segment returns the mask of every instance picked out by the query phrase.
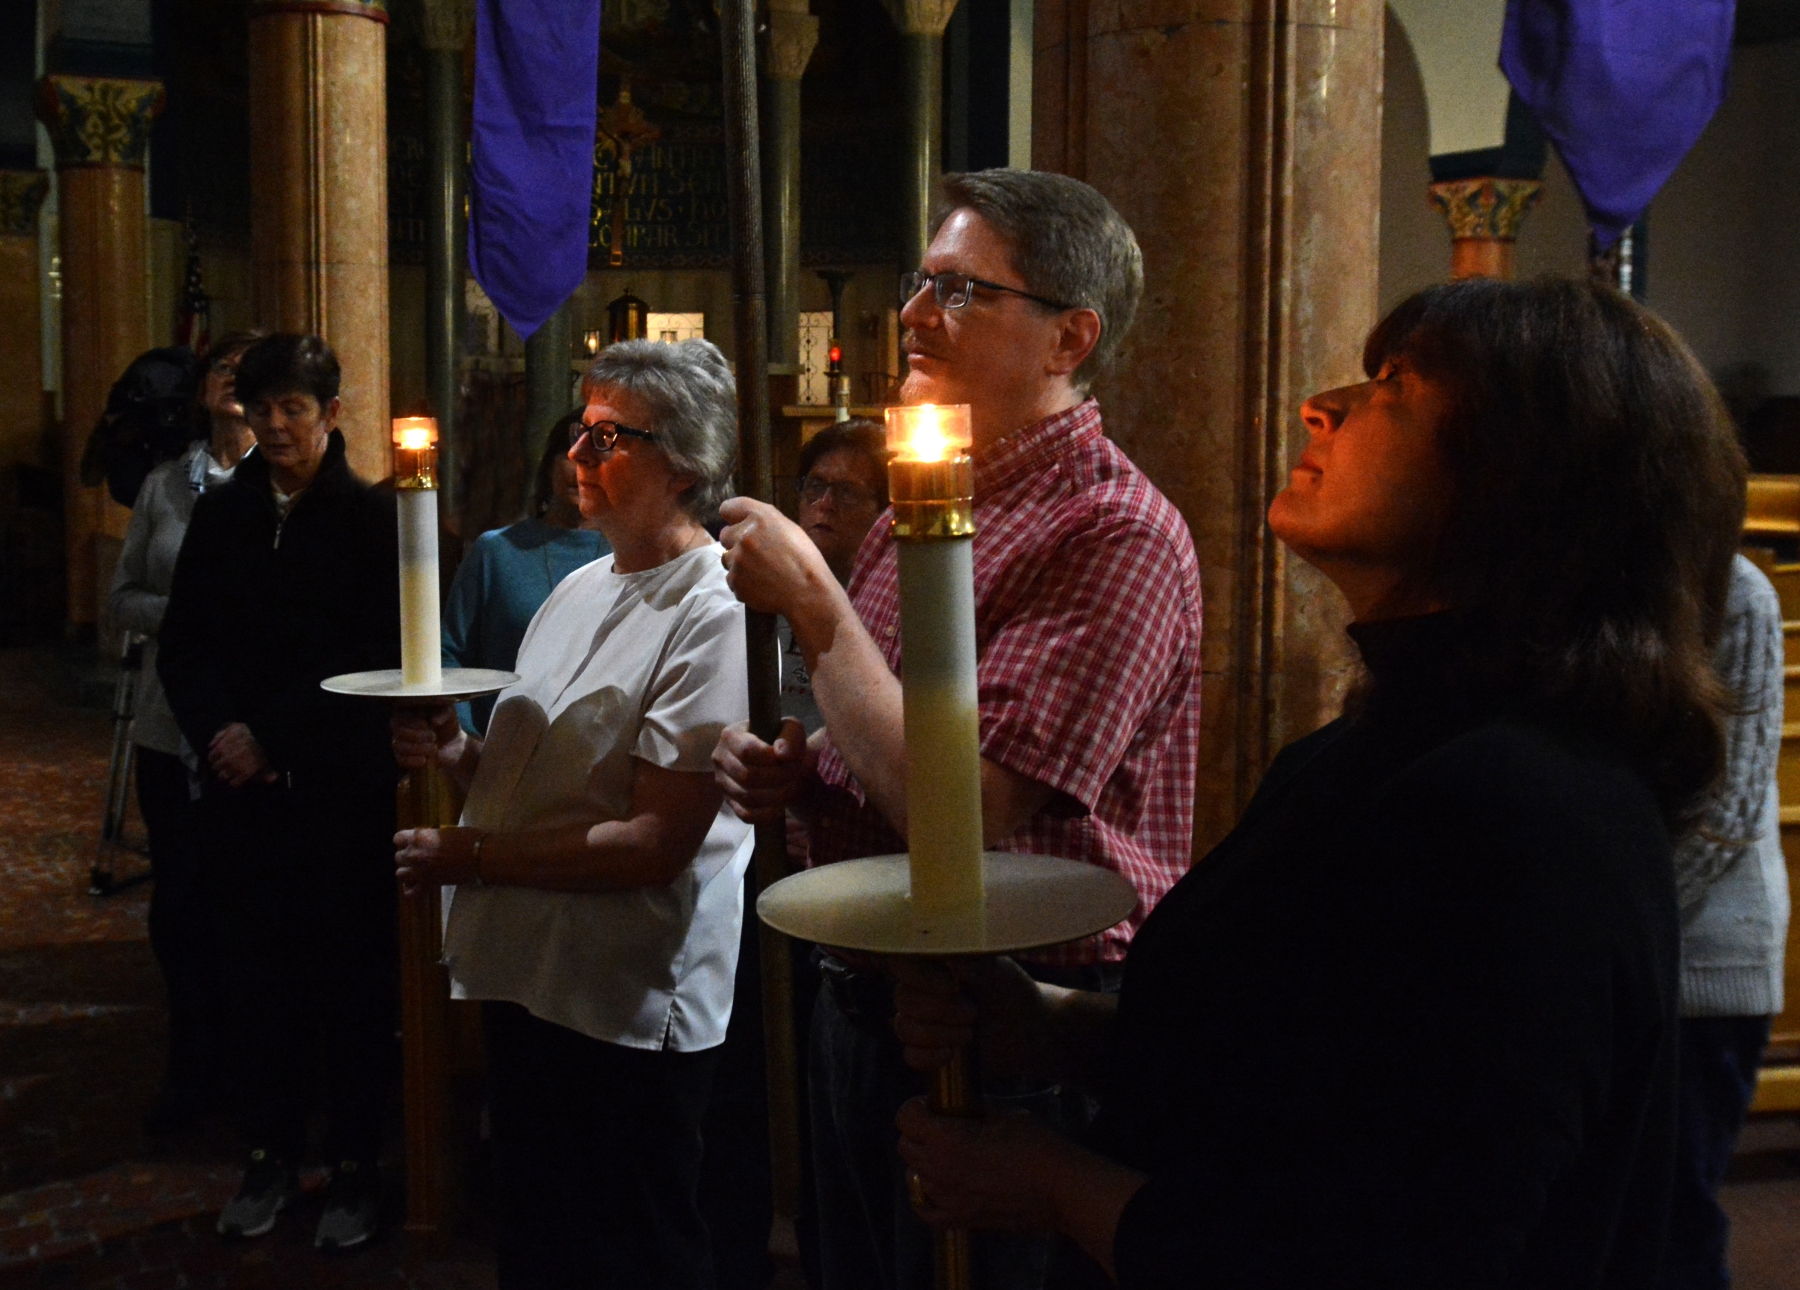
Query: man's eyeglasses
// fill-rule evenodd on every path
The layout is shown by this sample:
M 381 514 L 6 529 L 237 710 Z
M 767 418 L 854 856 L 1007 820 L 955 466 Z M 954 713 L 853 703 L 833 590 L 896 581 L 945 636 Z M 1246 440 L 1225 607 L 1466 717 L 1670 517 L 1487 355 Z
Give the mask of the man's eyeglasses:
M 879 499 L 867 490 L 849 482 L 830 482 L 809 473 L 800 481 L 799 496 L 802 505 L 816 505 L 829 495 L 836 506 L 842 508 L 875 507 Z
M 937 306 L 947 310 L 961 308 L 969 302 L 976 287 L 1021 297 L 1059 311 L 1075 307 L 1024 291 L 964 274 L 949 272 L 930 274 L 915 271 L 903 275 L 901 281 L 901 302 L 903 306 L 914 298 L 928 285 L 932 287 Z
M 569 430 L 571 447 L 575 447 L 584 435 L 589 436 L 595 448 L 602 451 L 609 451 L 614 447 L 619 437 L 623 436 L 652 443 L 656 438 L 653 433 L 624 425 L 613 421 L 602 420 L 591 424 L 574 423 Z

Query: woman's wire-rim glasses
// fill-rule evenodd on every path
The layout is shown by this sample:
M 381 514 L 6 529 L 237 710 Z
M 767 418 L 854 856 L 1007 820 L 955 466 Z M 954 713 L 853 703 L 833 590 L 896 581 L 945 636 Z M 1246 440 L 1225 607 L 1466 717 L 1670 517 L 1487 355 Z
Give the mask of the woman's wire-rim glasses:
M 852 508 L 860 506 L 876 506 L 878 497 L 866 489 L 852 483 L 836 481 L 827 481 L 809 473 L 800 480 L 799 497 L 803 505 L 816 505 L 830 495 L 837 506 L 843 508 Z
M 619 437 L 623 436 L 653 443 L 656 437 L 653 433 L 624 425 L 615 421 L 601 420 L 590 424 L 577 422 L 570 427 L 570 441 L 572 449 L 577 446 L 584 435 L 589 436 L 595 448 L 601 451 L 610 451 L 615 445 Z
M 928 284 L 932 287 L 935 301 L 939 307 L 947 310 L 962 308 L 972 299 L 973 288 L 980 287 L 991 291 L 1018 296 L 1058 311 L 1064 311 L 1075 307 L 1018 289 L 959 273 L 948 272 L 932 274 L 915 271 L 903 275 L 901 281 L 901 306 L 915 298 Z

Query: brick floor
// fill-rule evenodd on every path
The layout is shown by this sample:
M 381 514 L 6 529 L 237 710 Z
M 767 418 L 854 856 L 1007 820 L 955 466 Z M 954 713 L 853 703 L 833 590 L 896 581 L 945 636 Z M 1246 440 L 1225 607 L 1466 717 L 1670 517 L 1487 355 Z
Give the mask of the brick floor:
M 98 837 L 111 734 L 108 713 L 70 705 L 61 656 L 52 651 L 0 650 L 0 1287 L 52 1285 L 134 1290 L 175 1290 L 179 1287 L 482 1290 L 492 1285 L 491 1257 L 467 1241 L 427 1255 L 413 1252 L 394 1230 L 361 1254 L 327 1257 L 311 1249 L 324 1173 L 314 1170 L 303 1180 L 313 1185 L 266 1239 L 226 1247 L 213 1229 L 214 1217 L 241 1177 L 228 1134 L 216 1125 L 173 1158 L 150 1158 L 139 1125 L 161 1079 L 164 1017 L 160 980 L 147 943 L 147 885 L 100 900 L 85 894 Z M 396 1177 L 386 1212 L 396 1220 L 403 1210 Z
M 56 1182 L 0 1196 L 0 1269 L 52 1259 L 75 1250 L 95 1251 L 109 1241 L 164 1224 L 217 1211 L 235 1190 L 239 1172 L 225 1165 L 129 1162 L 73 1180 Z

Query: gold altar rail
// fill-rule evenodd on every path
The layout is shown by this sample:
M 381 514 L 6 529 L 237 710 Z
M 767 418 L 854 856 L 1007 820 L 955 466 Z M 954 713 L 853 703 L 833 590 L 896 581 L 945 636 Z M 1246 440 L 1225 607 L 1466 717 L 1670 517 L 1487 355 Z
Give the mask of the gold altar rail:
M 1800 475 L 1751 475 L 1747 485 L 1747 507 L 1744 530 L 1746 538 L 1767 537 L 1800 537 Z
M 1791 892 L 1800 893 L 1800 563 L 1777 562 L 1776 551 L 1792 554 L 1791 542 L 1800 537 L 1800 475 L 1753 475 L 1748 479 L 1744 531 L 1745 553 L 1768 575 L 1780 600 L 1784 625 L 1784 721 L 1777 773 L 1780 807 L 1780 836 Z M 1785 1009 L 1773 1020 L 1771 1039 L 1751 1109 L 1753 1113 L 1800 1114 L 1800 919 L 1790 919 L 1784 975 Z

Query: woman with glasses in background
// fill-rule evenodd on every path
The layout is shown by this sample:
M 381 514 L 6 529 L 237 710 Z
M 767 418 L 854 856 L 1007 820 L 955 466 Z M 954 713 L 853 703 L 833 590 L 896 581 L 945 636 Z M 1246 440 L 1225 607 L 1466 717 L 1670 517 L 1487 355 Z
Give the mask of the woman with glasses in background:
M 818 549 L 839 583 L 847 585 L 864 537 L 888 505 L 885 430 L 869 420 L 854 420 L 826 427 L 803 444 L 799 461 L 799 524 Z M 780 623 L 783 716 L 800 720 L 808 736 L 823 726 L 802 653 L 794 643 L 791 629 L 784 618 Z
M 566 576 L 612 550 L 594 519 L 582 515 L 574 465 L 569 454 L 571 429 L 580 426 L 583 413 L 573 410 L 550 427 L 536 473 L 531 517 L 479 535 L 460 564 L 443 608 L 442 661 L 448 667 L 512 670 L 525 632 L 538 609 Z M 495 699 L 488 695 L 458 706 L 463 727 L 473 734 L 484 735 Z
M 435 760 L 469 792 L 461 827 L 399 832 L 397 862 L 404 887 L 450 886 L 444 954 L 457 996 L 483 1000 L 494 1159 L 499 1283 L 503 1288 L 599 1284 L 710 1288 L 709 1239 L 696 1202 L 701 1117 L 729 1018 L 752 836 L 712 783 L 710 754 L 724 727 L 748 716 L 744 620 L 706 525 L 729 490 L 737 447 L 734 379 L 717 347 L 700 339 L 676 344 L 629 341 L 605 349 L 584 378 L 585 411 L 571 432 L 581 511 L 611 541 L 613 552 L 566 577 L 531 622 L 514 667 L 524 678 L 499 696 L 483 740 L 462 730 L 451 705 L 403 710 L 393 719 L 394 752 L 410 768 Z

